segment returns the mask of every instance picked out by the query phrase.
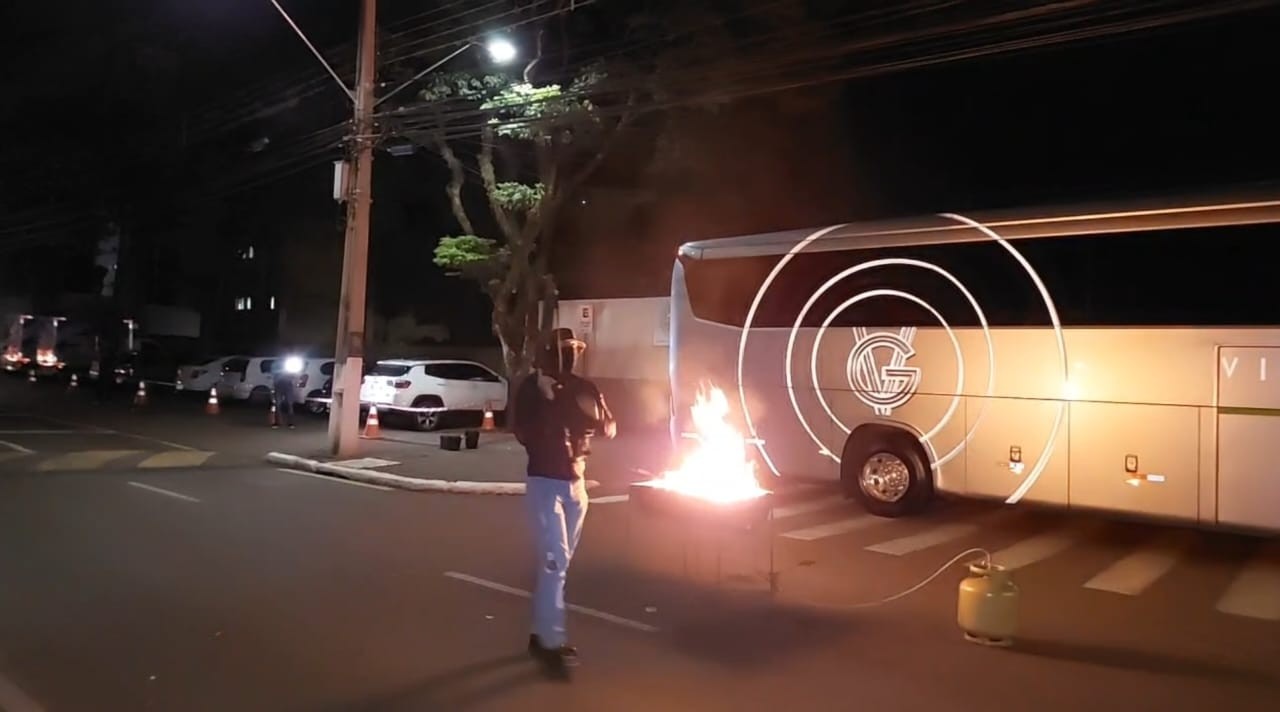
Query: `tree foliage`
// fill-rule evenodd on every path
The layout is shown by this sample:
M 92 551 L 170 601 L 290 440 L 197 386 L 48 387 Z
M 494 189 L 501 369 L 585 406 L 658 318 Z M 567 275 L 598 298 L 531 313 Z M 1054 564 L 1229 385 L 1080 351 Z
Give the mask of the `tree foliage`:
M 613 136 L 628 120 L 626 111 L 603 112 L 593 99 L 608 75 L 598 68 L 588 68 L 558 82 L 537 83 L 497 74 L 446 73 L 436 76 L 420 94 L 423 105 L 414 108 L 417 117 L 402 133 L 435 152 L 450 170 L 445 192 L 461 233 L 440 238 L 434 253 L 434 263 L 481 286 L 492 301 L 493 330 L 502 345 L 507 374 L 513 382 L 530 370 L 534 358 L 552 324 L 558 293 L 550 264 L 561 206 L 602 161 Z

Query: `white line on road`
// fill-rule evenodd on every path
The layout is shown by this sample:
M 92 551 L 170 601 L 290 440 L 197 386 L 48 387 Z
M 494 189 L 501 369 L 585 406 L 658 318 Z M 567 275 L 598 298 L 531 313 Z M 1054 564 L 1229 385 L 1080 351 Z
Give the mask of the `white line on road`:
M 1264 551 L 1250 561 L 1234 580 L 1229 588 L 1216 605 L 1217 610 L 1230 614 L 1271 621 L 1280 621 L 1280 548 L 1273 545 L 1269 551 Z
M 629 494 L 623 494 L 621 495 L 617 495 L 597 497 L 593 497 L 589 499 L 589 505 L 619 503 L 624 503 L 629 501 Z
M 1132 596 L 1140 594 L 1174 567 L 1190 542 L 1190 532 L 1170 532 L 1146 543 L 1125 557 L 1115 562 L 1085 583 L 1084 588 Z
M 1074 544 L 1079 533 L 1065 529 L 1058 529 L 1036 535 L 1022 540 L 992 554 L 992 561 L 1011 570 L 1027 566 L 1060 553 Z
M 43 707 L 29 696 L 15 684 L 4 676 L 0 674 L 0 710 L 7 712 L 43 712 Z
M 566 608 L 572 611 L 646 633 L 658 633 L 658 628 L 648 624 L 594 609 L 574 604 L 566 604 Z M 531 598 L 531 592 L 454 571 L 446 571 L 443 575 L 449 578 L 470 583 L 493 590 L 524 598 Z
M 282 472 L 310 477 L 334 483 L 343 484 L 385 491 L 393 491 L 394 488 L 335 477 L 299 470 L 287 468 L 275 468 L 279 471 Z
M 73 430 L 59 429 L 55 430 L 45 429 L 5 429 L 0 431 L 0 434 L 5 435 L 85 435 L 91 431 L 79 430 Z
M 774 508 L 773 515 L 775 520 L 797 516 L 808 513 L 836 507 L 847 504 L 847 500 L 842 496 L 837 495 L 818 499 L 805 501 Z
M 24 454 L 34 454 L 34 451 L 17 444 L 8 441 L 0 440 L 0 445 L 6 446 L 19 453 Z
M 977 530 L 979 525 L 970 523 L 952 523 L 931 528 L 919 533 L 879 543 L 866 547 L 870 551 L 897 556 L 901 556 L 942 544 L 967 535 Z
M 200 503 L 199 499 L 186 495 L 146 484 L 133 481 L 128 481 L 129 485 L 156 493 L 191 502 Z
M 193 451 L 198 449 L 189 446 L 160 439 L 98 426 L 78 423 L 45 416 L 34 416 L 47 422 L 59 424 L 80 430 L 57 430 L 43 431 L 38 434 L 81 434 L 90 433 L 114 435 L 158 443 L 175 449 Z M 37 434 L 33 431 L 22 431 L 28 434 Z
M 853 531 L 884 521 L 876 517 L 867 514 L 863 514 L 839 521 L 785 532 L 781 536 L 785 538 L 803 541 L 812 541 Z

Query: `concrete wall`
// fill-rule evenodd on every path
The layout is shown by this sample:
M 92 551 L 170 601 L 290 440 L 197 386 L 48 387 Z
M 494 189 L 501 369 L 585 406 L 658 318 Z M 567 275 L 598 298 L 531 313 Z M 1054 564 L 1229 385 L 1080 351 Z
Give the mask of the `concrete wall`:
M 556 325 L 569 328 L 589 345 L 584 359 L 583 374 L 598 384 L 619 421 L 620 428 L 629 429 L 665 428 L 669 417 L 668 355 L 669 329 L 669 297 L 646 297 L 637 298 L 582 300 L 567 300 L 559 303 Z

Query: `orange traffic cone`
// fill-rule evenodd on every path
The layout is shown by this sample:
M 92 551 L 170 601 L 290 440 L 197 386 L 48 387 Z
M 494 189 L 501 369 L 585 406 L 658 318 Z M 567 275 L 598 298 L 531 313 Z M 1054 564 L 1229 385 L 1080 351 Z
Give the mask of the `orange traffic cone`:
M 77 374 L 73 373 L 70 376 L 69 389 L 76 389 L 78 386 L 78 379 Z
M 273 397 L 270 404 L 269 421 L 270 428 L 279 428 L 279 418 L 275 398 Z
M 380 425 L 376 406 L 371 406 L 367 418 L 365 428 L 362 437 L 366 439 L 381 439 Z
M 137 407 L 145 406 L 147 402 L 147 397 L 145 385 L 145 381 L 140 380 L 138 384 L 138 388 L 134 396 L 133 405 Z
M 493 431 L 495 428 L 494 414 L 491 407 L 487 403 L 484 411 L 482 425 L 481 429 L 485 431 Z
M 206 406 L 206 413 L 212 415 L 218 414 L 220 409 L 216 392 L 216 385 L 210 389 L 209 397 Z
M 29 369 L 28 378 L 28 382 L 33 383 L 37 383 L 36 371 L 33 369 Z

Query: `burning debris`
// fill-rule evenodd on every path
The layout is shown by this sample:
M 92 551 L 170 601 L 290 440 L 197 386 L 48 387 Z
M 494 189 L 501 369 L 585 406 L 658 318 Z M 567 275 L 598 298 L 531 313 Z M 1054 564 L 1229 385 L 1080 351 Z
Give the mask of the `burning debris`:
M 748 440 L 728 422 L 729 404 L 724 392 L 718 388 L 712 387 L 699 392 L 691 411 L 695 432 L 689 435 L 696 443 L 678 466 L 651 480 L 632 485 L 630 499 L 641 507 L 700 518 L 704 517 L 742 519 L 749 525 L 767 517 L 770 492 L 760 486 L 756 479 L 756 469 L 747 452 Z

